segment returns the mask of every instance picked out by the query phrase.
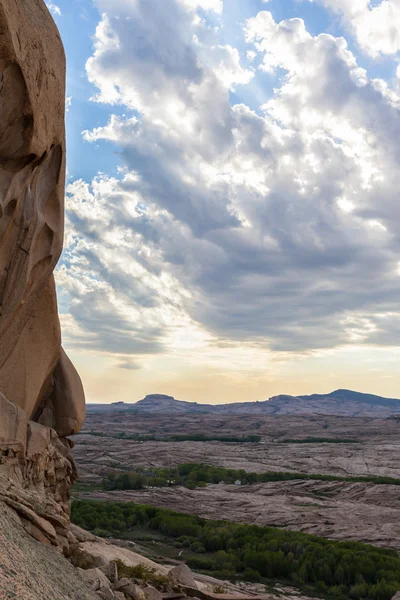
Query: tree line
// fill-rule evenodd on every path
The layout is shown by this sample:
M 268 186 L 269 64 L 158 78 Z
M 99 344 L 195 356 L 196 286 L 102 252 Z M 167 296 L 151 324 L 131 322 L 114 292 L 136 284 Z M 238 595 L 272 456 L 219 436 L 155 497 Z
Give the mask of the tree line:
M 363 476 L 347 477 L 330 475 L 281 472 L 252 473 L 241 469 L 229 469 L 222 467 L 193 463 L 185 463 L 176 467 L 166 468 L 138 468 L 134 471 L 120 473 L 110 472 L 103 480 L 103 490 L 138 490 L 147 487 L 163 487 L 180 485 L 193 489 L 211 484 L 217 484 L 221 482 L 228 484 L 239 482 L 246 485 L 282 481 L 305 480 L 372 483 L 380 485 L 400 485 L 400 479 L 381 476 Z
M 192 555 L 187 562 L 189 566 L 221 578 L 241 579 L 266 583 L 272 580 L 292 583 L 305 590 L 311 590 L 327 598 L 362 600 L 390 600 L 400 588 L 400 558 L 395 551 L 377 548 L 356 542 L 338 542 L 306 534 L 273 528 L 206 520 L 198 517 L 163 509 L 130 503 L 87 501 L 79 500 L 72 503 L 72 522 L 99 535 L 109 536 L 132 537 L 138 529 L 161 534 L 177 546 L 190 548 Z
M 323 443 L 340 444 L 346 444 L 350 443 L 355 444 L 363 443 L 359 440 L 350 438 L 339 438 L 317 437 L 307 437 L 305 438 L 293 438 L 295 439 L 286 438 L 278 441 L 280 443 L 295 444 L 319 444 Z

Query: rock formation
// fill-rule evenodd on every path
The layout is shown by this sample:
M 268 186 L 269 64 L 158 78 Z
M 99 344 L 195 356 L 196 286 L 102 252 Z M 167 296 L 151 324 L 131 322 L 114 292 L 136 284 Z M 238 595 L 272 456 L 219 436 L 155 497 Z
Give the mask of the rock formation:
M 66 545 L 68 536 L 70 487 L 75 477 L 75 468 L 70 452 L 71 444 L 66 437 L 78 431 L 85 420 L 85 398 L 80 378 L 61 346 L 61 336 L 53 271 L 62 251 L 64 220 L 65 150 L 64 116 L 65 112 L 65 55 L 57 28 L 43 0 L 0 0 L 0 498 L 18 513 L 25 528 L 32 536 L 47 543 L 62 546 Z

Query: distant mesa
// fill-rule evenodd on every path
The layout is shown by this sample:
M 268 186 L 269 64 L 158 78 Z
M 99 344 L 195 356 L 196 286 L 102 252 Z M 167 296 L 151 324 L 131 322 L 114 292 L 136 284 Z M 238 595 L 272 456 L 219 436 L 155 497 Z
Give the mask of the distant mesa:
M 146 395 L 146 397 L 141 401 L 152 401 L 150 402 L 157 401 L 164 402 L 176 399 L 172 396 L 167 395 L 163 394 L 148 394 L 150 395 Z
M 315 414 L 347 417 L 400 418 L 400 400 L 362 393 L 344 389 L 340 389 L 328 394 L 316 394 L 305 396 L 278 395 L 267 400 L 261 401 L 214 405 L 176 400 L 173 396 L 162 394 L 150 394 L 135 403 L 118 402 L 108 405 L 93 404 L 88 406 L 88 410 L 92 412 L 100 412 L 112 410 L 127 410 L 135 412 L 166 414 L 243 414 L 252 415 L 256 414 L 265 415 L 311 415 Z
M 161 394 L 150 394 L 132 406 L 133 410 L 145 412 L 154 412 L 161 413 L 166 412 L 171 414 L 191 412 L 205 405 L 199 405 L 195 403 L 177 400 L 172 396 Z

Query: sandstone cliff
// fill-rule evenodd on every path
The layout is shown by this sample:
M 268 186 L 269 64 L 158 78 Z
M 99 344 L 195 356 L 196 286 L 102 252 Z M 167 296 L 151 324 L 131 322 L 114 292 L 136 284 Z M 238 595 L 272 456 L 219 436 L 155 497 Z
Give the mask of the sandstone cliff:
M 17 513 L 23 526 L 34 538 L 58 547 L 65 547 L 68 543 L 70 487 L 75 477 L 75 468 L 70 452 L 71 444 L 66 437 L 79 430 L 85 419 L 85 398 L 80 378 L 61 346 L 61 336 L 53 271 L 62 251 L 64 220 L 65 150 L 64 116 L 65 110 L 65 55 L 57 28 L 43 0 L 0 0 L 0 498 Z

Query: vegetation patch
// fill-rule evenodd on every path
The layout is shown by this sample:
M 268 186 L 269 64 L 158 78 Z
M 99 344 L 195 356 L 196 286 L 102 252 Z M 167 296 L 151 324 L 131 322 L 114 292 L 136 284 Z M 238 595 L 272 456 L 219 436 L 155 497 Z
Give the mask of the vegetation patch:
M 357 444 L 362 443 L 360 440 L 348 438 L 333 438 L 305 437 L 307 438 L 293 439 L 287 439 L 279 440 L 278 444 L 279 443 L 296 444 L 319 444 L 323 443 L 340 444 Z
M 373 483 L 379 485 L 400 485 L 400 479 L 380 476 L 352 477 L 334 476 L 330 475 L 280 472 L 253 473 L 243 470 L 231 469 L 196 463 L 189 463 L 170 468 L 149 468 L 137 469 L 132 472 L 117 473 L 113 472 L 109 473 L 103 481 L 103 490 L 136 490 L 148 487 L 163 487 L 180 485 L 193 489 L 197 487 L 203 487 L 208 484 L 217 484 L 221 482 L 228 484 L 238 483 L 247 485 L 251 484 L 283 481 L 308 480 L 335 482 L 350 482 Z
M 124 578 L 137 579 L 150 585 L 161 591 L 166 592 L 171 586 L 171 581 L 165 576 L 158 573 L 155 569 L 143 564 L 139 564 L 134 566 L 128 566 L 120 560 L 115 561 L 117 566 L 119 579 Z M 177 589 L 173 591 L 178 591 L 180 590 L 179 586 L 175 586 Z
M 273 528 L 213 521 L 164 509 L 130 503 L 87 501 L 74 501 L 72 507 L 72 520 L 78 525 L 98 534 L 124 536 L 138 528 L 156 532 L 185 547 L 190 547 L 196 554 L 186 562 L 189 566 L 221 578 L 241 579 L 266 583 L 277 581 L 294 584 L 302 589 L 315 591 L 325 598 L 361 600 L 390 600 L 400 588 L 400 558 L 395 551 L 377 548 L 356 542 L 338 542 L 306 534 Z

